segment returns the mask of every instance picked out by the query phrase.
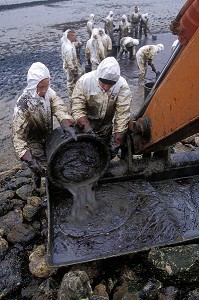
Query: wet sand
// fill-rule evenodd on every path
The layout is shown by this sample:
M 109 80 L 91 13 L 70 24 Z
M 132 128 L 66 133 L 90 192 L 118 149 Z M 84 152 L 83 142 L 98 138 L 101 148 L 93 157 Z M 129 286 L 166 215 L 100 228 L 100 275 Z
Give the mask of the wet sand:
M 86 0 L 78 3 L 74 0 L 24 7 L 15 7 L 15 9 L 3 10 L 0 9 L 0 21 L 1 29 L 0 36 L 1 40 L 0 51 L 0 90 L 1 94 L 0 103 L 1 107 L 0 116 L 0 172 L 7 170 L 20 163 L 15 157 L 11 138 L 12 128 L 12 116 L 15 103 L 26 85 L 26 78 L 27 72 L 31 64 L 36 61 L 40 61 L 47 65 L 51 73 L 52 79 L 52 86 L 63 99 L 67 102 L 66 88 L 66 76 L 62 68 L 62 64 L 60 48 L 60 39 L 65 25 L 76 30 L 79 38 L 82 40 L 83 44 L 81 56 L 84 63 L 85 61 L 84 52 L 85 44 L 87 37 L 85 25 L 90 13 L 95 13 L 95 23 L 96 27 L 103 27 L 103 21 L 111 9 L 114 12 L 115 24 L 117 28 L 120 18 L 124 13 L 129 15 L 133 8 L 131 0 L 127 1 L 125 5 L 118 0 L 114 1 L 90 1 Z M 148 12 L 151 22 L 151 31 L 157 36 L 157 40 L 153 41 L 150 35 L 147 40 L 141 40 L 140 46 L 147 44 L 154 44 L 163 43 L 166 49 L 155 58 L 155 64 L 160 72 L 170 56 L 170 48 L 176 37 L 169 32 L 169 25 L 185 2 L 183 0 L 162 2 L 157 0 L 153 1 L 144 1 L 137 1 L 141 13 Z M 133 94 L 132 111 L 136 112 L 142 104 L 144 95 L 144 89 L 137 86 L 137 66 L 136 61 L 130 62 L 125 57 L 120 63 L 122 75 L 126 78 L 131 88 Z M 147 75 L 147 79 L 153 79 L 155 74 L 148 70 Z

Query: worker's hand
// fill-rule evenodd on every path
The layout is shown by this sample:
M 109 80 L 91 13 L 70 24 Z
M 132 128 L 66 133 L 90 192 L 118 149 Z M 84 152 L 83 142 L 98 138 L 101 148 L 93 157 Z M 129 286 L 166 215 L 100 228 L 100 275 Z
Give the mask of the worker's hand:
M 32 155 L 30 150 L 27 150 L 23 156 L 22 155 L 21 159 L 26 162 L 29 167 L 36 175 L 40 175 L 41 176 L 45 174 L 45 169 Z
M 80 117 L 77 121 L 77 123 L 80 128 L 84 133 L 93 135 L 94 137 L 95 135 L 95 134 L 91 126 L 89 121 L 88 120 L 86 116 L 82 117 Z
M 114 139 L 112 144 L 111 145 L 111 159 L 113 159 L 118 153 L 120 147 L 123 141 L 124 137 L 124 132 L 116 132 L 114 136 Z
M 66 138 L 71 138 L 76 141 L 77 141 L 77 136 L 75 130 L 74 126 L 73 128 L 73 123 L 72 121 L 68 119 L 64 119 L 63 121 L 62 119 L 61 126 L 62 128 Z

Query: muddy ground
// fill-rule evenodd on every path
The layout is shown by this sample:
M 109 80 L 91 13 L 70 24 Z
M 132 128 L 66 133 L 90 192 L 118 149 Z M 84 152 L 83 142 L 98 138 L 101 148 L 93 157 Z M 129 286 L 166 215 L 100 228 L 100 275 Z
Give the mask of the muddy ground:
M 0 172 L 7 170 L 11 168 L 19 163 L 14 154 L 11 135 L 13 108 L 17 99 L 26 85 L 26 77 L 28 69 L 33 62 L 40 61 L 47 65 L 50 70 L 52 78 L 52 86 L 67 103 L 66 86 L 66 77 L 62 67 L 62 63 L 60 49 L 60 39 L 65 25 L 76 30 L 79 38 L 83 43 L 81 55 L 84 64 L 85 62 L 84 49 L 87 36 L 85 28 L 86 22 L 90 13 L 94 13 L 96 27 L 102 27 L 104 18 L 107 16 L 110 10 L 114 11 L 115 24 L 117 28 L 121 16 L 125 13 L 129 15 L 133 8 L 133 4 L 131 0 L 125 1 L 125 5 L 120 0 L 110 1 L 91 1 L 87 0 L 81 1 L 70 0 L 65 1 L 45 3 L 38 5 L 38 3 L 24 7 L 20 5 L 15 5 L 8 9 L 0 6 L 0 23 L 1 27 L 0 36 L 1 41 L 0 48 L 0 92 L 1 96 L 0 101 L 1 108 L 0 113 Z M 170 48 L 176 37 L 169 32 L 169 25 L 184 3 L 184 0 L 170 1 L 163 2 L 158 0 L 150 1 L 145 0 L 134 2 L 140 7 L 140 12 L 144 13 L 148 12 L 151 22 L 151 32 L 157 36 L 157 40 L 153 41 L 151 36 L 146 40 L 144 39 L 140 41 L 140 45 L 163 43 L 166 49 L 156 57 L 155 61 L 157 68 L 160 72 L 170 55 Z M 128 81 L 133 94 L 132 110 L 134 114 L 137 111 L 143 102 L 144 92 L 143 88 L 138 88 L 137 83 L 137 66 L 136 61 L 130 62 L 124 57 L 120 63 L 122 74 Z M 154 79 L 154 73 L 149 71 L 147 74 L 147 79 Z

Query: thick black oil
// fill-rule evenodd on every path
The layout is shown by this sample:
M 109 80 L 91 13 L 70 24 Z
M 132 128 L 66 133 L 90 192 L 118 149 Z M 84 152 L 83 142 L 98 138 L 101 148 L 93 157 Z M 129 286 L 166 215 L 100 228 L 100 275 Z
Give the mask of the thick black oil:
M 198 208 L 199 204 L 199 176 L 192 179 L 186 180 L 170 180 L 153 183 L 145 181 L 132 181 L 116 183 L 109 183 L 96 187 L 96 198 L 97 206 L 87 218 L 87 222 L 80 225 L 75 223 L 73 219 L 74 206 L 72 196 L 68 197 L 65 191 L 60 191 L 55 187 L 49 185 L 50 208 L 52 216 L 50 224 L 51 230 L 50 243 L 52 264 L 59 265 L 64 265 L 87 261 L 145 250 L 160 245 L 168 245 L 183 242 L 190 238 L 194 237 L 195 231 L 198 236 L 199 220 Z

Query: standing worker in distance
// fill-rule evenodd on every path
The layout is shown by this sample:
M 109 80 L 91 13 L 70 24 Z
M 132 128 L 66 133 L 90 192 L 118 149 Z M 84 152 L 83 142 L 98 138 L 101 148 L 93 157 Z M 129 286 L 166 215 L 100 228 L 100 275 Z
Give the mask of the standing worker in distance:
M 72 94 L 75 84 L 80 76 L 83 75 L 83 69 L 78 58 L 75 45 L 75 42 L 77 42 L 77 39 L 75 31 L 68 29 L 63 34 L 63 36 L 61 40 L 61 52 L 63 63 L 63 69 L 65 70 L 67 77 L 67 87 L 69 107 L 70 109 L 71 103 L 71 98 Z

